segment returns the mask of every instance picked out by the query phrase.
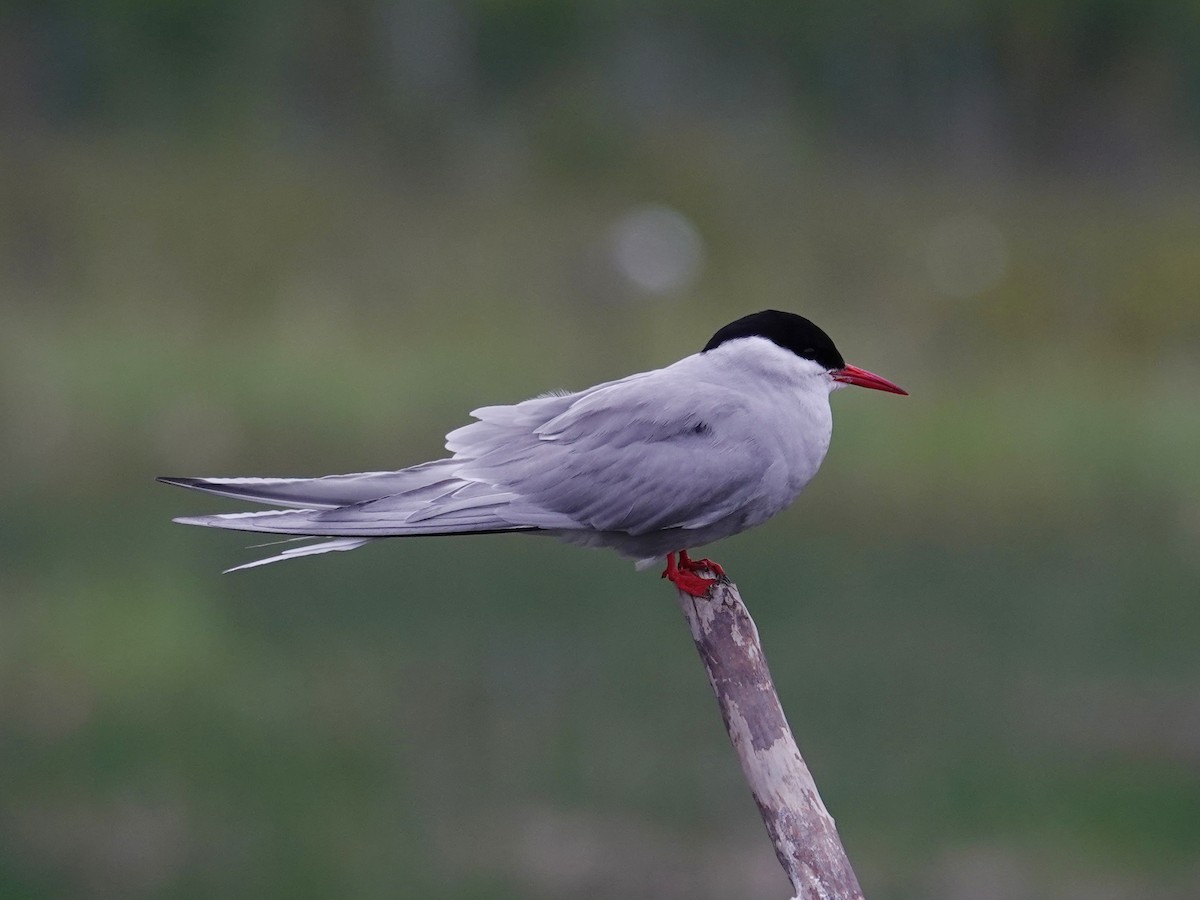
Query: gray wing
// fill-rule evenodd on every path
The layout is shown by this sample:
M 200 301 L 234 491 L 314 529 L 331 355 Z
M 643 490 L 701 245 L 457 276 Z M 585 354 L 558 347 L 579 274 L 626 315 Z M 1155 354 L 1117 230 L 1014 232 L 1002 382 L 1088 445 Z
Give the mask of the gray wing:
M 329 509 L 289 509 L 179 517 L 173 520 L 178 523 L 245 531 L 298 535 L 372 538 L 376 537 L 462 534 L 528 530 L 574 528 L 577 524 L 566 515 L 542 509 L 509 490 L 468 479 L 449 478 L 436 484 L 394 495 Z
M 659 369 L 574 394 L 545 396 L 510 406 L 487 407 L 473 412 L 478 421 L 450 433 L 446 440 L 453 457 L 398 472 L 294 482 L 289 480 L 173 479 L 186 486 L 276 503 L 307 503 L 308 508 L 186 517 L 178 522 L 237 530 L 349 538 L 466 533 L 539 529 L 617 531 L 637 535 L 668 528 L 699 529 L 731 516 L 741 516 L 780 479 L 779 467 L 757 438 L 742 395 L 714 385 L 694 383 Z M 357 547 L 362 541 L 346 540 L 281 554 L 276 558 Z M 373 494 L 380 488 L 399 488 L 398 492 L 330 507 L 358 492 Z
M 603 385 L 577 395 L 536 400 L 515 406 L 476 410 L 481 421 L 450 434 L 448 445 L 463 462 L 459 475 L 512 492 L 526 505 L 567 516 L 583 528 L 641 534 L 667 528 L 698 529 L 743 511 L 779 473 L 771 455 L 757 440 L 742 395 L 715 385 L 689 382 L 660 370 Z
M 358 473 L 307 478 L 285 477 L 158 477 L 160 482 L 223 496 L 278 506 L 309 509 L 341 507 L 395 494 L 412 492 L 441 482 L 453 467 L 451 460 L 436 460 L 401 470 Z

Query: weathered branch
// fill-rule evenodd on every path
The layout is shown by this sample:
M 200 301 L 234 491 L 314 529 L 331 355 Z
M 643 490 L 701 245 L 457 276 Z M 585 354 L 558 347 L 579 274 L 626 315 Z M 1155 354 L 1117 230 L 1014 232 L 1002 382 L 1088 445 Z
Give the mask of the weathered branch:
M 717 699 L 728 732 L 779 859 L 795 891 L 795 900 L 861 900 L 863 895 L 831 818 L 796 744 L 781 707 L 754 624 L 734 584 L 723 578 L 704 599 L 693 597 L 680 590 L 679 599 Z

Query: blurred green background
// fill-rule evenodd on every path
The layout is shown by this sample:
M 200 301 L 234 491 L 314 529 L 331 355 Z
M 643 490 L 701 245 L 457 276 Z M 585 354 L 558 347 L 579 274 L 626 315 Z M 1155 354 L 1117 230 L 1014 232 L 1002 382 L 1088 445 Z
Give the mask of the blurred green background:
M 727 320 L 771 305 L 812 316 L 851 360 L 904 384 L 911 398 L 842 391 L 830 459 L 798 505 L 767 526 L 713 547 L 756 613 L 785 707 L 870 898 L 1189 900 L 1200 893 L 1200 9 L 1194 3 L 1122 0 L 954 3 L 483 0 L 341 3 L 205 0 L 11 0 L 0 9 L 0 724 L 0 897 L 780 898 L 788 895 L 669 587 L 612 556 L 519 536 L 397 542 L 223 577 L 220 569 L 253 558 L 246 536 L 172 527 L 170 516 L 238 507 L 153 484 L 154 474 L 312 474 L 398 467 L 432 457 L 470 409 L 662 365 L 697 349 Z

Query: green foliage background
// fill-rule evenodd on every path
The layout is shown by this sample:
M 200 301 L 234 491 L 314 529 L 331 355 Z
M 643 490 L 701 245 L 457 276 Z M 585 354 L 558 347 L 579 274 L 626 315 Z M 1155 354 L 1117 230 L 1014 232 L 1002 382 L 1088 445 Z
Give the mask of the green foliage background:
M 780 897 L 786 892 L 669 589 L 610 556 L 517 536 L 400 542 L 223 577 L 220 569 L 250 558 L 244 537 L 172 527 L 171 515 L 235 507 L 152 484 L 154 474 L 306 474 L 397 467 L 430 457 L 471 408 L 651 368 L 694 351 L 726 320 L 769 305 L 805 312 L 828 329 L 848 358 L 910 388 L 909 399 L 847 391 L 835 396 L 836 438 L 823 471 L 792 511 L 715 549 L 754 609 L 791 720 L 870 898 L 1191 898 L 1200 894 L 1200 302 L 1200 172 L 1197 168 L 1198 14 L 1186 3 L 547 3 L 61 3 L 8 3 L 0 14 L 0 717 L 0 897 Z M 684 213 L 704 240 L 704 270 L 686 290 L 652 296 L 623 279 L 607 252 L 615 221 L 646 202 Z M 970 252 L 981 221 L 995 259 L 981 276 Z M 948 264 L 976 287 L 959 291 Z

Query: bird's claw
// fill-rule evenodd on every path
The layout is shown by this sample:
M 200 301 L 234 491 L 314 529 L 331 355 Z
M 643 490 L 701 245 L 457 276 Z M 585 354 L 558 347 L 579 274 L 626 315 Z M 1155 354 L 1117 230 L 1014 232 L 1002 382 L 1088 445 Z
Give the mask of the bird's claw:
M 723 567 L 718 563 L 708 558 L 702 558 L 698 560 L 692 560 L 686 551 L 681 551 L 679 555 L 679 568 L 691 572 L 695 572 L 704 570 L 708 570 L 723 578 L 727 577 Z
M 718 579 L 706 578 L 690 572 L 677 570 L 673 573 L 663 572 L 663 577 L 667 578 L 680 590 L 694 597 L 706 597 L 713 586 L 718 583 Z
M 722 578 L 726 577 L 723 568 L 709 559 L 693 560 L 682 550 L 677 564 L 674 553 L 667 556 L 667 567 L 660 577 L 668 579 L 680 590 L 694 597 L 706 597 L 713 586 Z M 705 570 L 710 571 L 716 574 L 718 578 L 704 577 L 695 573 Z

